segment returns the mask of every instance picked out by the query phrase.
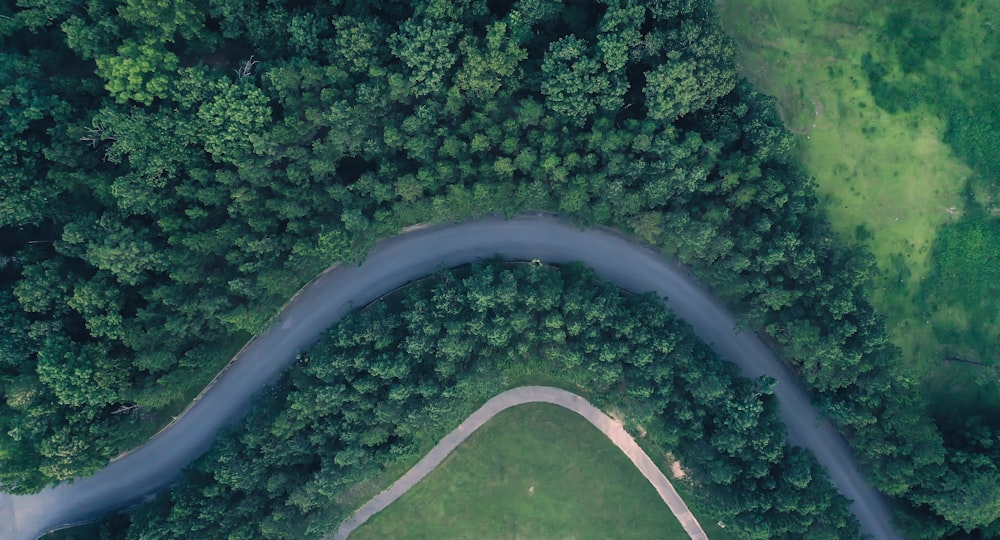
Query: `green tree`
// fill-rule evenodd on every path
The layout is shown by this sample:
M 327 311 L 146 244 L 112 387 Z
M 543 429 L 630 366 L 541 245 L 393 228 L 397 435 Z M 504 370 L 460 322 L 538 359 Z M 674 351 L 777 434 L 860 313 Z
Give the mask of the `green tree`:
M 656 70 L 646 73 L 646 79 L 647 83 L 644 89 L 649 109 L 649 117 L 657 121 L 670 122 L 704 105 L 705 99 L 702 89 L 703 81 L 698 77 L 697 66 L 694 62 L 675 61 L 659 66 Z
M 401 23 L 398 31 L 389 37 L 389 45 L 392 52 L 405 66 L 404 78 L 395 84 L 395 88 L 399 95 L 419 97 L 441 92 L 445 80 L 451 76 L 449 72 L 458 59 L 457 44 L 463 27 L 455 20 L 461 13 L 461 8 L 439 0 L 433 0 L 426 5 L 422 15 L 417 15 Z
M 572 125 L 582 126 L 598 111 L 615 111 L 623 105 L 622 98 L 625 88 L 621 80 L 611 78 L 601 62 L 594 57 L 587 42 L 575 36 L 571 35 L 552 43 L 545 55 L 541 69 L 542 77 L 541 92 L 545 97 L 545 105 Z
M 125 103 L 131 100 L 146 105 L 151 105 L 155 99 L 164 97 L 168 94 L 170 75 L 179 65 L 179 58 L 164 47 L 163 43 L 150 40 L 139 42 L 127 40 L 117 50 L 117 54 L 97 57 L 97 74 L 107 81 L 106 88 L 118 103 Z
M 195 4 L 186 0 L 127 0 L 117 10 L 121 18 L 138 29 L 140 34 L 150 41 L 163 42 L 171 42 L 178 36 L 192 42 L 206 37 L 203 11 Z
M 492 24 L 487 30 L 485 42 L 472 36 L 465 37 L 460 43 L 459 48 L 464 57 L 455 79 L 456 87 L 480 102 L 492 99 L 502 87 L 506 79 L 518 76 L 520 63 L 527 58 L 528 52 L 517 44 L 516 37 L 517 30 L 510 30 L 507 22 L 499 21 Z M 516 19 L 509 24 L 516 25 L 520 24 Z
M 239 165 L 246 165 L 245 161 L 253 152 L 253 143 L 259 138 L 264 127 L 270 123 L 271 115 L 268 99 L 258 87 L 243 81 L 221 87 L 217 94 L 200 106 L 196 117 L 203 122 L 203 138 L 205 151 L 211 154 L 217 162 L 227 162 Z

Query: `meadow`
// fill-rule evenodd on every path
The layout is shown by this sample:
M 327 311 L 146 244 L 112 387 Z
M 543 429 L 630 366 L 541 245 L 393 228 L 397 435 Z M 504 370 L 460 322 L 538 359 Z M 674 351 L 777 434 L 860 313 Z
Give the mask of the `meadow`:
M 912 374 L 919 378 L 939 417 L 956 408 L 980 411 L 998 405 L 997 371 L 1000 322 L 997 317 L 995 276 L 1000 248 L 997 166 L 997 80 L 989 63 L 1000 49 L 992 19 L 1000 7 L 996 0 L 884 3 L 867 0 L 717 1 L 724 28 L 739 43 L 739 71 L 758 88 L 776 98 L 783 120 L 797 138 L 796 158 L 814 179 L 832 224 L 846 240 L 865 244 L 875 257 L 879 271 L 871 298 L 882 315 Z
M 351 535 L 352 539 L 405 538 L 650 538 L 679 539 L 688 537 L 646 479 L 607 438 L 575 413 L 547 404 L 529 404 L 505 411 L 487 423 L 422 482 Z M 702 517 L 702 526 L 714 523 Z

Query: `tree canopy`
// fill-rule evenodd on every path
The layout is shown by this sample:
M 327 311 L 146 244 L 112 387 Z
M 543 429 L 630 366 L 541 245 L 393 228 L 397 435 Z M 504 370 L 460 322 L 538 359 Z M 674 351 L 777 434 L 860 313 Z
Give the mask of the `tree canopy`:
M 590 271 L 578 265 L 557 269 L 542 265 L 491 263 L 442 272 L 345 318 L 302 356 L 287 376 L 264 395 L 241 425 L 232 427 L 205 456 L 192 465 L 177 488 L 133 512 L 124 538 L 188 538 L 193 532 L 201 537 L 290 538 L 318 537 L 330 532 L 360 504 L 356 485 L 393 481 L 379 476 L 386 464 L 412 463 L 484 401 L 508 385 L 514 376 L 542 375 L 588 393 L 591 400 L 622 412 L 629 424 L 645 430 L 642 439 L 679 456 L 699 484 L 694 497 L 742 538 L 823 537 L 858 538 L 858 527 L 823 470 L 805 450 L 784 444 L 786 434 L 767 380 L 754 381 L 738 376 L 736 367 L 717 358 L 654 295 L 632 296 L 596 280 Z
M 140 439 L 208 381 L 231 343 L 263 330 L 274 311 L 305 281 L 334 262 L 360 259 L 373 242 L 412 224 L 531 209 L 558 211 L 582 223 L 613 225 L 680 259 L 742 314 L 747 324 L 768 334 L 847 435 L 878 488 L 899 499 L 908 533 L 929 538 L 974 529 L 987 536 L 998 526 L 989 503 L 968 515 L 961 507 L 988 499 L 988 492 L 959 488 L 962 482 L 988 486 L 1000 460 L 995 451 L 933 424 L 897 362 L 880 318 L 865 299 L 874 267 L 863 249 L 842 244 L 824 221 L 811 182 L 791 162 L 792 137 L 782 126 L 773 102 L 736 77 L 733 46 L 717 23 L 712 1 L 565 0 L 281 3 L 212 0 L 201 10 L 188 1 L 7 2 L 1 7 L 0 120 L 0 229 L 5 266 L 0 283 L 4 328 L 13 330 L 0 358 L 0 483 L 6 491 L 25 492 L 93 471 Z M 958 473 L 966 453 L 987 461 Z

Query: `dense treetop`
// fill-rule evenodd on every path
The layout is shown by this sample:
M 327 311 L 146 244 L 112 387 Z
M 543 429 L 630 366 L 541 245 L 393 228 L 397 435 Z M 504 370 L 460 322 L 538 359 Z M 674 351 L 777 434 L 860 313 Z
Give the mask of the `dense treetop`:
M 359 258 L 373 242 L 411 224 L 530 209 L 556 210 L 581 222 L 615 225 L 677 257 L 743 313 L 746 323 L 768 333 L 849 437 L 878 488 L 897 498 L 915 533 L 934 536 L 991 526 L 1000 514 L 997 433 L 987 426 L 939 429 L 928 420 L 909 380 L 894 369 L 896 353 L 864 295 L 873 267 L 864 252 L 840 245 L 819 213 L 811 184 L 788 160 L 793 139 L 783 128 L 770 101 L 736 78 L 732 43 L 721 33 L 710 0 L 568 2 L 546 1 L 291 2 L 211 0 L 203 7 L 187 1 L 101 0 L 25 1 L 0 5 L 1 79 L 0 230 L 3 234 L 0 339 L 0 482 L 6 490 L 27 492 L 98 468 L 186 400 L 210 378 L 232 345 L 265 327 L 270 316 L 304 281 L 331 263 Z
M 484 401 L 522 377 L 542 376 L 587 393 L 604 408 L 613 407 L 644 428 L 643 442 L 674 450 L 697 479 L 696 498 L 739 537 L 766 539 L 788 537 L 858 538 L 858 527 L 820 465 L 802 448 L 787 446 L 769 381 L 741 378 L 732 364 L 722 362 L 672 316 L 658 297 L 629 295 L 595 279 L 589 270 L 574 266 L 556 270 L 539 264 L 505 265 L 495 262 L 442 273 L 347 317 L 301 357 L 285 379 L 261 399 L 245 421 L 225 434 L 210 452 L 192 466 L 176 489 L 132 513 L 129 526 L 115 537 L 136 538 L 305 538 L 331 533 L 364 499 L 366 492 L 393 478 L 379 477 L 385 463 L 412 463 Z

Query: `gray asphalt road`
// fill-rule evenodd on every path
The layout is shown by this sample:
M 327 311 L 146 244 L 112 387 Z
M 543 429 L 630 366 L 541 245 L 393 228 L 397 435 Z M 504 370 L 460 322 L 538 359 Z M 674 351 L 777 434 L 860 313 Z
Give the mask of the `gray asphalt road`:
M 621 425 L 580 396 L 558 388 L 541 386 L 526 386 L 512 389 L 499 394 L 485 403 L 444 438 L 425 456 L 388 489 L 375 496 L 341 524 L 336 533 L 330 536 L 330 540 L 346 540 L 351 533 L 373 516 L 395 501 L 431 472 L 468 437 L 498 413 L 515 406 L 539 402 L 557 405 L 577 413 L 605 434 L 632 462 L 652 485 L 691 538 L 695 540 L 707 540 L 707 536 L 694 516 L 662 472 Z
M 768 375 L 780 382 L 774 391 L 781 403 L 780 414 L 788 427 L 790 441 L 812 450 L 842 494 L 853 501 L 851 508 L 866 532 L 879 539 L 901 538 L 890 525 L 891 514 L 883 498 L 866 484 L 844 439 L 811 405 L 792 374 L 752 332 L 738 332 L 733 315 L 683 270 L 652 251 L 615 232 L 602 229 L 582 230 L 552 216 L 527 215 L 508 221 L 495 217 L 442 226 L 413 228 L 391 240 L 380 243 L 361 266 L 340 266 L 324 272 L 292 299 L 270 329 L 255 339 L 180 419 L 149 442 L 90 477 L 27 496 L 0 496 L 0 537 L 13 540 L 33 539 L 43 532 L 65 524 L 86 521 L 157 490 L 175 480 L 181 468 L 209 448 L 219 428 L 239 418 L 245 412 L 253 393 L 282 372 L 294 359 L 294 354 L 315 342 L 323 331 L 350 310 L 414 279 L 428 274 L 441 265 L 456 265 L 500 254 L 506 258 L 561 263 L 581 261 L 594 269 L 604 279 L 635 292 L 653 291 L 668 298 L 668 306 L 694 328 L 695 333 L 725 358 L 736 363 L 746 376 Z

